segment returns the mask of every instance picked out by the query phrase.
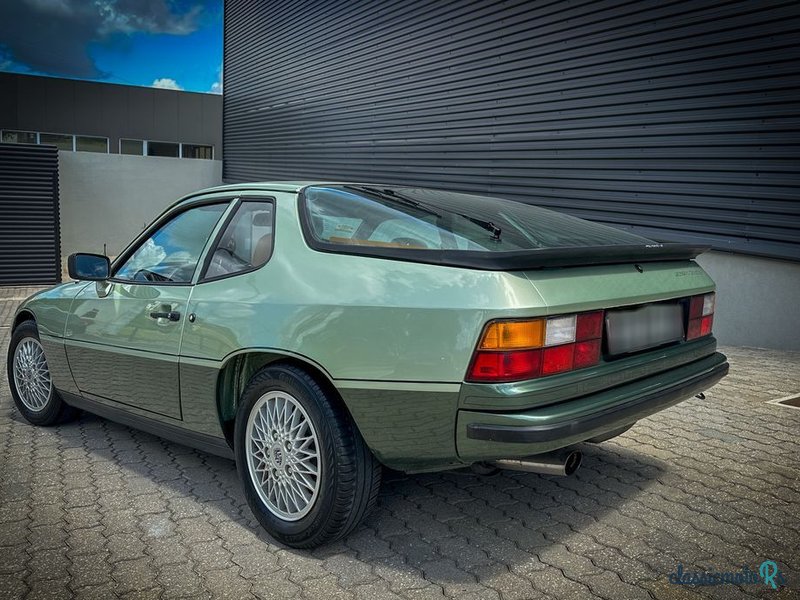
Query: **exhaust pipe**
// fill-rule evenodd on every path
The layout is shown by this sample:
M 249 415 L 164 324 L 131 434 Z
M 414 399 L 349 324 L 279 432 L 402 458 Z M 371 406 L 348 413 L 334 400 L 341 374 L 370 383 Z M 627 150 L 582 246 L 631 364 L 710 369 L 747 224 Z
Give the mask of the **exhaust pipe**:
M 576 449 L 565 453 L 549 453 L 518 459 L 500 459 L 486 463 L 496 468 L 530 472 L 549 475 L 566 476 L 572 475 L 580 466 L 582 459 L 582 453 Z

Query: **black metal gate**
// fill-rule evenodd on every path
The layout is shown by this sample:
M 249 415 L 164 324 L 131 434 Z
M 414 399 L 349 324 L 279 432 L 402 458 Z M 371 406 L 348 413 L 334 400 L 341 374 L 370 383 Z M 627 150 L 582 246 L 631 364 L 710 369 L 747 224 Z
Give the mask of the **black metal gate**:
M 12 144 L 0 144 L 0 284 L 46 284 L 59 282 L 61 278 L 59 219 L 58 152 L 54 146 L 47 146 Z

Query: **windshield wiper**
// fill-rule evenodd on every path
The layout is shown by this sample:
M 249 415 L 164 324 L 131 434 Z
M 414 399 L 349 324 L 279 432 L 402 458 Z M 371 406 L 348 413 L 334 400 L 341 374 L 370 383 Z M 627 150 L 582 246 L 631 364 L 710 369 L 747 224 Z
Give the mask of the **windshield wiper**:
M 501 237 L 502 229 L 496 225 L 492 222 L 487 221 L 468 216 L 457 212 L 458 215 L 467 220 L 492 233 L 491 239 L 494 241 L 499 242 L 501 241 Z
M 375 196 L 381 199 L 406 205 L 414 208 L 420 211 L 438 218 L 443 218 L 443 215 L 423 203 L 403 195 L 389 188 L 383 189 L 366 186 L 342 186 L 343 188 L 358 192 L 366 192 Z
M 358 192 L 365 192 L 386 200 L 403 204 L 417 209 L 428 214 L 435 216 L 442 220 L 444 216 L 427 205 L 402 194 L 390 188 L 377 188 L 370 186 L 341 186 L 347 189 Z M 460 213 L 450 213 L 461 217 L 492 233 L 491 239 L 497 242 L 502 241 L 500 237 L 502 232 L 501 228 L 491 222 L 479 219 Z

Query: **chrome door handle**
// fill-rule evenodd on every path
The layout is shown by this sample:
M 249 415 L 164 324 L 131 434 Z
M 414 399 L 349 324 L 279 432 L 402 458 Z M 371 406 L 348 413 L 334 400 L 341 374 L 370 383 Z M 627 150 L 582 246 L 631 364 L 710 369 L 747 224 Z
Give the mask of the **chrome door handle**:
M 151 318 L 156 319 L 164 318 L 170 321 L 178 321 L 180 318 L 180 313 L 175 311 L 170 311 L 168 312 L 151 312 L 149 315 Z

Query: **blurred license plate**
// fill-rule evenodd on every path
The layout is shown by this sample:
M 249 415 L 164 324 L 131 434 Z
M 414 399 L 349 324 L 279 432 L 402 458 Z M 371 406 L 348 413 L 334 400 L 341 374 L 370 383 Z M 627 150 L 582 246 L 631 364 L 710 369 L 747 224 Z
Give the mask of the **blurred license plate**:
M 608 311 L 606 315 L 606 328 L 609 353 L 613 355 L 634 352 L 682 339 L 684 334 L 683 319 L 683 309 L 679 303 L 670 304 L 652 304 L 637 308 Z

